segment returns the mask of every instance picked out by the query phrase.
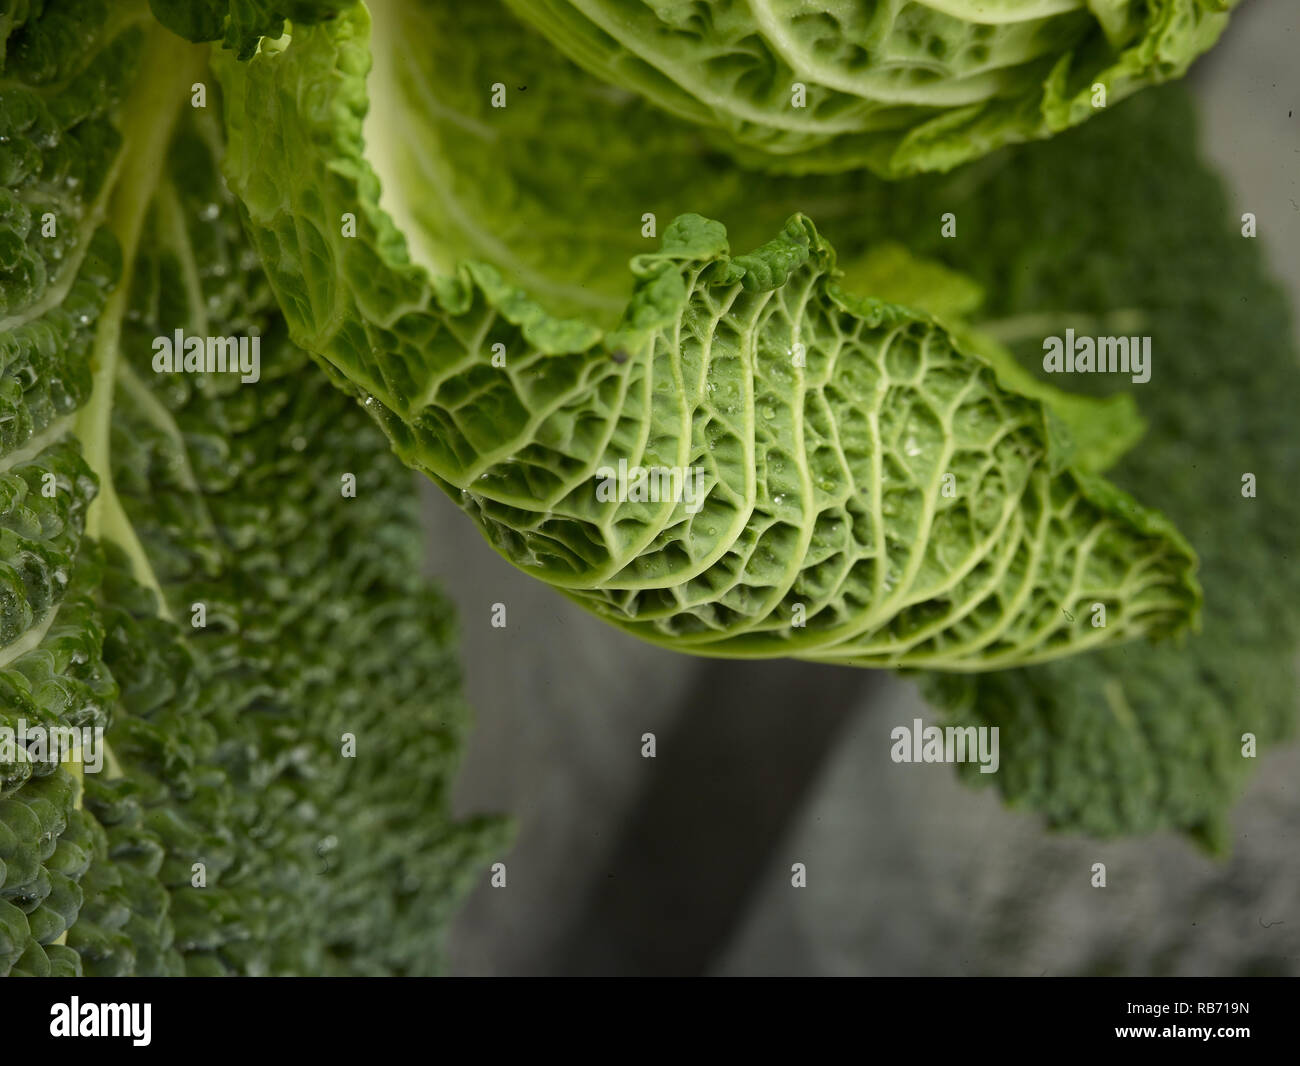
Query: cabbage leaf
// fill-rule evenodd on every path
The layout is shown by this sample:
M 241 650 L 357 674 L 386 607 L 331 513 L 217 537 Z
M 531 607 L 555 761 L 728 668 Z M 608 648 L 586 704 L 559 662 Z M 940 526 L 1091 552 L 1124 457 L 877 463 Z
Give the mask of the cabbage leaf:
M 630 284 L 619 282 L 600 237 L 621 223 L 636 241 L 643 221 L 620 178 L 641 189 L 658 178 L 662 203 L 690 195 L 719 164 L 683 127 L 656 134 L 659 117 L 557 62 L 544 43 L 485 4 L 466 8 L 377 6 L 375 100 L 369 107 L 370 17 L 363 7 L 264 47 L 248 62 L 221 58 L 228 146 L 224 165 L 294 339 L 376 415 L 400 456 L 450 492 L 505 557 L 612 623 L 673 649 L 718 656 L 792 656 L 848 664 L 972 671 L 1042 661 L 1139 636 L 1168 636 L 1195 624 L 1199 601 L 1194 552 L 1168 522 L 1092 472 L 1049 403 L 1008 386 L 991 359 L 929 314 L 847 291 L 839 282 L 834 252 L 806 216 L 794 215 L 752 253 L 733 255 L 723 225 L 689 212 L 664 227 L 656 249 L 632 257 Z M 577 117 L 607 145 L 613 171 L 594 171 L 602 196 L 592 203 L 569 179 L 574 160 L 563 141 Z M 650 144 L 676 142 L 664 165 L 681 187 L 635 154 L 645 127 Z M 719 207 L 731 189 L 751 203 L 762 198 L 752 177 L 722 174 Z M 493 107 L 493 69 L 509 73 L 513 102 Z M 637 492 L 636 471 L 663 472 L 658 497 Z M 627 470 L 626 491 L 611 498 L 610 473 Z M 462 250 L 487 254 L 442 273 Z M 629 288 L 621 315 L 601 310 Z M 554 264 L 536 297 L 527 282 Z M 1092 624 L 1094 604 L 1106 607 L 1106 626 Z
M 1143 87 L 1176 78 L 1218 39 L 1237 0 L 738 0 L 705 3 L 680 0 L 509 0 L 510 4 L 571 58 L 609 82 L 634 90 L 669 111 L 717 132 L 717 140 L 748 163 L 807 174 L 865 167 L 891 178 L 951 168 L 1007 144 L 1048 137 L 1086 120 Z
M 454 903 L 506 835 L 497 819 L 452 819 L 448 793 L 466 723 L 450 603 L 420 574 L 423 548 L 411 478 L 368 417 L 329 384 L 289 337 L 218 171 L 222 137 L 214 109 L 191 107 L 194 82 L 215 88 L 204 49 L 185 44 L 154 22 L 145 3 L 73 2 L 12 7 L 0 22 L 0 727 L 25 741 L 0 750 L 0 975 L 431 973 L 439 967 L 441 934 Z M 257 337 L 262 371 L 255 385 L 228 374 L 155 374 L 154 341 L 179 329 L 189 336 Z M 105 748 L 58 761 L 34 730 L 104 729 Z M 357 477 L 356 499 L 340 493 L 344 473 Z M 357 757 L 343 757 L 349 734 Z

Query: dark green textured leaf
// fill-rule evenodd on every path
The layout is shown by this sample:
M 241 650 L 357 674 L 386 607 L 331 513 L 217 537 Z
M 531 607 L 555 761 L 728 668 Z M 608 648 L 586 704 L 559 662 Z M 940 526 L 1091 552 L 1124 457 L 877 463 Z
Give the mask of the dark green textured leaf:
M 232 973 L 428 973 L 438 969 L 440 933 L 468 878 L 504 838 L 500 822 L 449 818 L 448 791 L 465 724 L 450 605 L 421 576 L 420 530 L 408 474 L 367 416 L 323 379 L 286 335 L 218 174 L 216 118 L 184 105 L 205 55 L 150 25 L 145 5 L 80 2 L 25 9 L 0 24 L 6 33 L 0 207 L 0 726 L 105 727 L 108 750 L 104 768 L 39 760 L 25 747 L 0 760 L 0 972 L 18 975 Z M 153 373 L 152 339 L 181 328 L 191 335 L 259 335 L 264 373 L 258 384 Z M 358 476 L 358 499 L 338 493 L 343 471 Z M 167 47 L 169 64 L 141 65 L 152 47 Z M 340 757 L 345 732 L 356 737 L 357 758 Z M 193 603 L 207 606 L 206 627 L 191 626 Z
M 967 221 L 966 240 L 946 251 L 946 258 L 984 284 L 992 299 L 987 311 L 1011 335 L 1032 315 L 1060 322 L 1137 308 L 1153 341 L 1155 369 L 1139 400 L 1149 431 L 1115 469 L 1114 478 L 1172 517 L 1198 551 L 1206 600 L 1203 632 L 1182 647 L 1129 646 L 1066 662 L 968 679 L 932 678 L 926 690 L 962 722 L 1001 726 L 1002 766 L 995 782 L 1012 804 L 1043 812 L 1051 824 L 1104 836 L 1172 828 L 1191 833 L 1213 850 L 1224 850 L 1231 837 L 1227 815 L 1255 761 L 1242 756 L 1243 734 L 1253 733 L 1262 747 L 1295 735 L 1297 701 L 1294 651 L 1300 638 L 1300 570 L 1294 563 L 1299 513 L 1300 445 L 1293 418 L 1300 403 L 1300 375 L 1286 301 L 1266 275 L 1256 241 L 1243 239 L 1219 184 L 1195 156 L 1194 118 L 1186 95 L 1175 89 L 1136 99 L 1104 122 L 1014 159 L 961 199 L 949 189 L 943 199 Z M 919 203 L 911 235 L 915 244 L 937 248 Z M 1242 476 L 1250 472 L 1259 483 L 1257 498 L 1242 496 Z M 1022 228 L 997 220 L 1024 219 Z

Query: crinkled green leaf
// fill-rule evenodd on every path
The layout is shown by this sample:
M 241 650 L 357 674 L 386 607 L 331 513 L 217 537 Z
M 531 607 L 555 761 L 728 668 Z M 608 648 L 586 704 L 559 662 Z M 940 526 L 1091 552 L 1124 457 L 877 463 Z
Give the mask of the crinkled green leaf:
M 633 292 L 612 331 L 564 318 L 487 263 L 466 263 L 451 280 L 431 282 L 378 202 L 379 185 L 362 140 L 372 134 L 394 216 L 411 223 L 410 246 L 502 245 L 501 268 L 528 278 L 548 242 L 510 223 L 542 217 L 559 173 L 529 162 L 510 134 L 530 117 L 531 103 L 492 109 L 478 69 L 469 90 L 463 65 L 403 60 L 381 77 L 425 115 L 433 137 L 406 136 L 391 97 L 365 130 L 368 18 L 358 10 L 245 64 L 221 62 L 229 143 L 226 167 L 293 335 L 377 415 L 401 456 L 450 491 L 505 556 L 608 620 L 652 641 L 707 655 L 789 655 L 861 665 L 924 665 L 963 672 L 1041 660 L 1137 636 L 1170 634 L 1188 626 L 1198 608 L 1192 551 L 1169 524 L 1113 487 L 1068 464 L 1044 404 L 1001 386 L 991 365 L 927 314 L 844 292 L 829 245 L 801 215 L 754 252 L 732 256 L 722 224 L 688 213 L 665 228 L 661 248 L 632 258 Z M 423 146 L 450 145 L 447 123 L 478 131 L 452 161 L 481 148 L 493 160 L 467 164 L 469 175 L 494 170 L 496 210 L 473 216 L 454 207 L 460 187 L 422 180 Z M 607 500 L 600 485 L 621 465 L 700 477 L 696 498 Z M 402 54 L 403 42 L 428 39 L 454 57 L 457 32 L 482 23 L 488 13 L 439 13 L 435 31 L 416 39 L 403 21 L 380 28 L 377 39 Z M 567 228 L 593 244 L 608 217 L 597 210 L 566 216 L 552 202 L 548 233 Z M 566 107 L 537 67 L 542 113 Z M 538 43 L 522 32 L 502 54 L 525 57 Z M 1105 603 L 1111 622 L 1099 629 L 1086 620 L 1091 604 Z M 453 233 L 472 222 L 481 231 L 458 242 Z M 581 76 L 571 69 L 552 76 L 563 85 Z M 610 141 L 616 162 L 632 149 Z M 411 158 L 388 156 L 411 144 Z
M 1071 393 L 1050 385 L 1025 368 L 1005 345 L 970 325 L 970 320 L 980 314 L 986 297 L 983 288 L 966 275 L 954 271 L 938 261 L 915 256 L 899 243 L 888 241 L 875 244 L 850 265 L 840 283 L 853 292 L 871 292 L 881 299 L 929 311 L 960 338 L 960 343 L 986 360 L 994 369 L 1000 383 L 1010 390 L 1041 400 L 1057 423 L 1053 425 L 1062 463 L 1067 461 L 1090 473 L 1104 472 L 1140 439 L 1146 428 L 1131 393 L 1119 393 L 1103 398 Z
M 634 90 L 676 115 L 719 131 L 722 142 L 748 163 L 805 173 L 867 167 L 888 178 L 951 168 L 1003 145 L 1053 135 L 1146 86 L 1181 76 L 1192 60 L 1214 44 L 1237 0 L 928 0 L 916 3 L 857 0 L 725 0 L 690 4 L 679 0 L 508 0 L 513 9 L 541 30 L 565 54 L 609 82 Z
M 73 1 L 21 7 L 0 18 L 0 512 L 0 727 L 105 727 L 109 751 L 105 767 L 40 760 L 31 746 L 0 754 L 0 974 L 428 973 L 438 967 L 440 934 L 468 879 L 503 836 L 496 821 L 451 819 L 448 792 L 466 721 L 449 604 L 421 577 L 420 529 L 409 474 L 390 454 L 384 436 L 291 345 L 217 169 L 221 137 L 214 113 L 188 106 L 193 80 L 209 80 L 205 50 L 185 45 L 151 21 L 146 4 Z M 157 375 L 152 368 L 153 340 L 181 329 L 191 336 L 258 335 L 263 375 L 255 386 L 214 375 Z M 357 476 L 357 499 L 339 493 L 343 473 Z M 345 733 L 356 737 L 357 758 L 340 756 Z

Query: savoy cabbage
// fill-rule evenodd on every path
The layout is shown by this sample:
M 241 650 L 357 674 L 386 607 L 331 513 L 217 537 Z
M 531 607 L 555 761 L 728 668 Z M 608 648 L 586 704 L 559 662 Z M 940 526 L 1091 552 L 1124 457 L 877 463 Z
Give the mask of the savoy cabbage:
M 263 46 L 249 61 L 217 60 L 227 94 L 225 170 L 294 338 L 377 417 L 398 453 L 448 491 L 505 556 L 611 622 L 672 648 L 712 655 L 799 655 L 830 662 L 938 668 L 921 677 L 926 693 L 954 722 L 1002 726 L 1003 771 L 980 779 L 1055 826 L 1108 835 L 1174 828 L 1219 851 L 1227 844 L 1227 812 L 1249 770 L 1242 735 L 1275 744 L 1295 729 L 1296 582 L 1286 558 L 1300 514 L 1285 490 L 1262 502 L 1243 496 L 1243 476 L 1283 487 L 1300 462 L 1287 414 L 1300 392 L 1287 311 L 1196 154 L 1189 102 L 1177 89 L 1153 89 L 1074 132 L 945 174 L 886 183 L 860 171 L 819 177 L 765 175 L 728 163 L 694 127 L 565 63 L 494 1 L 457 5 L 374 1 Z M 1150 334 L 1161 357 L 1150 383 L 1132 391 L 1079 374 L 1079 394 L 1062 393 L 1026 369 L 1042 336 L 1074 326 Z M 704 466 L 711 493 L 700 510 L 598 499 L 592 475 L 622 459 Z M 945 399 L 971 385 L 1021 447 L 999 457 Z M 1101 575 L 1139 597 L 1068 601 L 1078 587 L 1062 573 Z M 949 504 L 934 479 L 957 454 L 974 460 Z M 1012 505 L 996 537 L 980 539 L 989 500 Z M 1112 638 L 1200 628 L 1200 634 L 1151 644 Z M 1068 656 L 1098 642 L 1094 603 L 1109 608 L 1104 647 Z M 1189 542 L 1213 595 L 1202 613 Z M 1140 604 L 1142 625 L 1109 629 Z M 1193 8 L 1165 5 L 1184 26 Z M 1175 517 L 1176 527 L 1120 490 Z M 1075 525 L 1053 526 L 1056 503 Z
M 1079 123 L 1094 81 L 1120 95 L 1176 74 L 1221 31 L 1229 4 L 1198 0 L 889 4 L 750 5 L 509 0 L 453 4 L 422 0 L 72 0 L 11 5 L 0 21 L 0 726 L 104 728 L 103 769 L 0 748 L 0 973 L 418 973 L 437 969 L 441 927 L 469 881 L 507 837 L 500 820 L 451 818 L 447 794 L 466 723 L 449 604 L 424 578 L 409 465 L 445 489 L 508 560 L 624 630 L 683 652 L 908 668 L 951 721 L 1002 726 L 1001 792 L 1054 825 L 1104 835 L 1174 828 L 1219 849 L 1245 771 L 1241 734 L 1276 743 L 1294 730 L 1298 578 L 1288 566 L 1300 505 L 1282 488 L 1300 475 L 1300 451 L 1287 421 L 1300 392 L 1286 308 L 1196 156 L 1190 103 L 1178 88 L 1155 89 L 1048 143 L 987 152 Z M 1160 357 L 1143 389 L 1085 380 L 1068 394 L 1028 370 L 1043 334 L 1083 324 L 1150 335 Z M 155 355 L 184 336 L 257 339 L 261 363 L 242 373 L 185 371 Z M 683 470 L 682 492 L 660 500 L 602 494 L 602 471 Z M 806 77 L 810 108 L 788 122 L 782 85 Z M 1266 498 L 1241 497 L 1247 471 Z

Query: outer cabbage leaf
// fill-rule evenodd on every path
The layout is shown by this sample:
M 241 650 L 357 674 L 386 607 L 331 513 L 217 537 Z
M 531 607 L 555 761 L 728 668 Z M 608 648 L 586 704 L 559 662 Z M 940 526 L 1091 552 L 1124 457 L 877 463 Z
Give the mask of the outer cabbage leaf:
M 382 209 L 362 140 L 369 18 L 357 9 L 242 63 L 221 62 L 229 147 L 225 165 L 293 335 L 380 418 L 399 455 L 451 492 L 505 556 L 615 624 L 676 649 L 725 656 L 789 655 L 863 665 L 975 670 L 1052 658 L 1104 643 L 1178 631 L 1197 611 L 1192 552 L 1170 525 L 1103 481 L 1065 466 L 1043 404 L 1000 387 L 989 363 L 963 349 L 928 315 L 848 294 L 836 284 L 833 253 L 807 220 L 796 215 L 777 238 L 749 255 L 731 256 L 722 226 L 690 214 L 666 228 L 661 250 L 634 258 L 635 291 L 616 330 L 555 317 L 485 263 L 469 262 L 452 278 L 432 278 L 408 259 L 402 236 Z M 621 466 L 702 474 L 698 498 L 602 498 L 600 479 Z M 1085 617 L 1092 603 L 1106 603 L 1110 622 L 1097 629 Z M 423 104 L 437 114 L 450 106 L 433 85 Z M 445 31 L 483 16 L 442 16 Z M 398 217 L 424 189 L 412 182 Z M 492 366 L 492 351 L 506 352 L 506 367 Z
M 1098 110 L 1098 87 L 1105 88 L 1104 107 L 1114 104 L 1140 88 L 1181 76 L 1191 61 L 1215 43 L 1236 0 L 744 0 L 707 3 L 678 0 L 507 0 L 570 57 L 609 82 L 634 90 L 675 114 L 721 132 L 721 140 L 747 162 L 803 173 L 867 167 L 888 178 L 950 168 L 1010 143 L 1046 137 L 1082 122 Z
M 20 10 L 4 22 L 3 186 L 0 203 L 0 726 L 105 727 L 108 751 L 103 769 L 41 760 L 31 746 L 0 754 L 0 974 L 426 973 L 438 967 L 440 930 L 483 856 L 503 842 L 500 823 L 449 818 L 447 790 L 466 722 L 448 603 L 419 576 L 421 535 L 409 477 L 368 417 L 329 386 L 291 343 L 216 170 L 221 135 L 211 114 L 187 107 L 191 82 L 208 78 L 205 55 L 152 24 L 145 5 L 86 2 Z M 191 336 L 259 334 L 264 374 L 255 386 L 212 377 L 154 375 L 151 340 L 180 328 Z M 360 499 L 339 495 L 341 472 L 356 472 Z M 357 737 L 358 758 L 340 757 L 343 733 Z
M 550 311 L 613 327 L 628 303 L 634 278 L 625 264 L 654 244 L 643 223 L 694 211 L 726 220 L 732 243 L 745 247 L 766 242 L 793 213 L 815 209 L 839 247 L 848 252 L 841 284 L 846 290 L 931 312 L 963 333 L 963 340 L 990 360 L 1011 389 L 1041 398 L 1068 428 L 1089 471 L 1101 471 L 1141 434 L 1133 397 L 1123 393 L 1099 400 L 1054 390 L 1018 369 L 993 339 L 966 328 L 983 301 L 982 287 L 931 259 L 923 260 L 896 242 L 871 243 L 869 212 L 892 210 L 862 179 L 764 180 L 709 155 L 692 128 L 669 120 L 636 96 L 615 92 L 556 56 L 536 35 L 512 26 L 497 2 L 454 8 L 426 4 L 374 4 L 371 51 L 382 59 L 368 74 L 366 90 L 373 103 L 363 129 L 367 157 L 387 176 L 380 205 L 396 219 L 414 257 L 436 274 L 452 275 L 463 259 L 485 259 Z M 494 107 L 484 81 L 504 87 L 506 107 Z
M 9 737 L 34 727 L 96 728 L 108 725 L 119 690 L 104 662 L 105 625 L 98 601 L 102 565 L 85 532 L 98 478 L 80 452 L 74 419 L 92 392 L 91 358 L 97 322 L 122 265 L 118 244 L 103 225 L 124 152 L 122 134 L 113 117 L 131 88 L 121 72 L 136 67 L 147 37 L 139 12 L 107 26 L 102 5 L 72 2 L 40 18 L 21 8 L 0 21 L 0 56 L 5 84 L 0 114 L 0 520 L 0 725 Z M 19 745 L 0 750 L 0 972 L 73 974 L 81 969 L 79 955 L 62 942 L 82 903 L 81 881 L 92 859 L 99 827 L 79 804 L 80 786 L 74 774 Z

